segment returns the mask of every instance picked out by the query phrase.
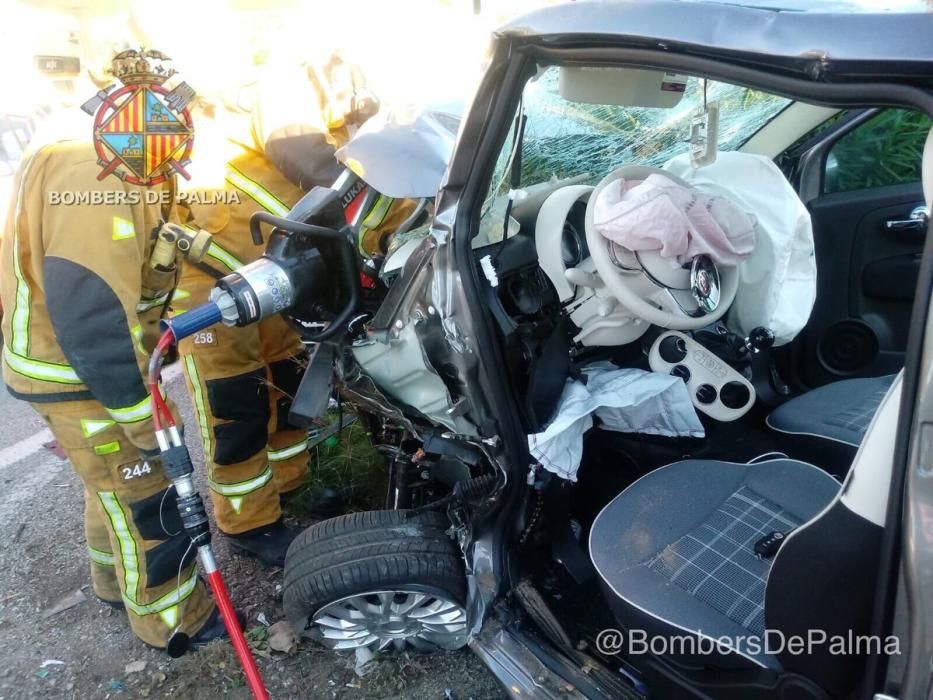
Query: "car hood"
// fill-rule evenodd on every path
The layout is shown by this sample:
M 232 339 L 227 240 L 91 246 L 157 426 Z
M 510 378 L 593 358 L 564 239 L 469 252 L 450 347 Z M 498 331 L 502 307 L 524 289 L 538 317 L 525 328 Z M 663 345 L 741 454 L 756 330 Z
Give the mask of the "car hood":
M 365 123 L 353 138 L 335 154 L 337 159 L 351 169 L 377 191 L 390 197 L 431 198 L 436 194 L 452 154 L 464 105 L 460 102 L 422 107 L 410 107 L 383 110 Z

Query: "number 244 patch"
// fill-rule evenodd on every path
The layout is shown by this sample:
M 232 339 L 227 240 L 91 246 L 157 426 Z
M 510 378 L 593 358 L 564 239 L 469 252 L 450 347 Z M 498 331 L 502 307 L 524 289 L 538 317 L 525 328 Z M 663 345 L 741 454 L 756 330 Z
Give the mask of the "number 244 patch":
M 152 469 L 148 462 L 134 464 L 121 467 L 123 481 L 127 481 L 150 474 L 152 473 Z

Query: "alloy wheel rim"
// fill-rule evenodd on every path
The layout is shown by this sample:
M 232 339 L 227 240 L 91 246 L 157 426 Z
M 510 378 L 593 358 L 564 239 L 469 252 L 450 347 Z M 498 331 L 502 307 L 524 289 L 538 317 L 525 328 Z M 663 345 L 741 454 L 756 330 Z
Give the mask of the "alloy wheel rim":
M 332 602 L 317 611 L 309 621 L 308 632 L 310 636 L 331 649 L 352 649 L 363 647 L 378 649 L 403 649 L 408 645 L 423 651 L 461 648 L 466 642 L 466 612 L 460 604 L 450 598 L 440 594 L 413 590 L 397 589 L 375 591 L 351 595 Z

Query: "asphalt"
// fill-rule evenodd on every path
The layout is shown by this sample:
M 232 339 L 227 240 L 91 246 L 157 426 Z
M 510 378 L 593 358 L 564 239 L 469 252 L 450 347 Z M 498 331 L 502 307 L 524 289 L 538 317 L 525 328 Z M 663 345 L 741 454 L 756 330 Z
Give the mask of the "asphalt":
M 31 446 L 40 438 L 49 435 L 41 418 L 21 401 L 13 398 L 2 384 L 0 384 L 0 452 L 0 474 L 37 451 Z

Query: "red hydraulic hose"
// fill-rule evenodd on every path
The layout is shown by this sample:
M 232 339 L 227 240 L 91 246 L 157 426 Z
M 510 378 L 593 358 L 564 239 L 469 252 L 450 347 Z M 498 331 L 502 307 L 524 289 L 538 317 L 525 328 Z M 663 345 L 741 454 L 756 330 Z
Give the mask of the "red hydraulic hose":
M 171 330 L 166 330 L 160 337 L 149 363 L 149 387 L 152 406 L 153 426 L 157 434 L 165 427 L 175 426 L 174 419 L 163 398 L 159 386 L 161 366 L 161 358 L 175 340 Z M 163 416 L 167 420 L 164 427 L 162 423 Z

